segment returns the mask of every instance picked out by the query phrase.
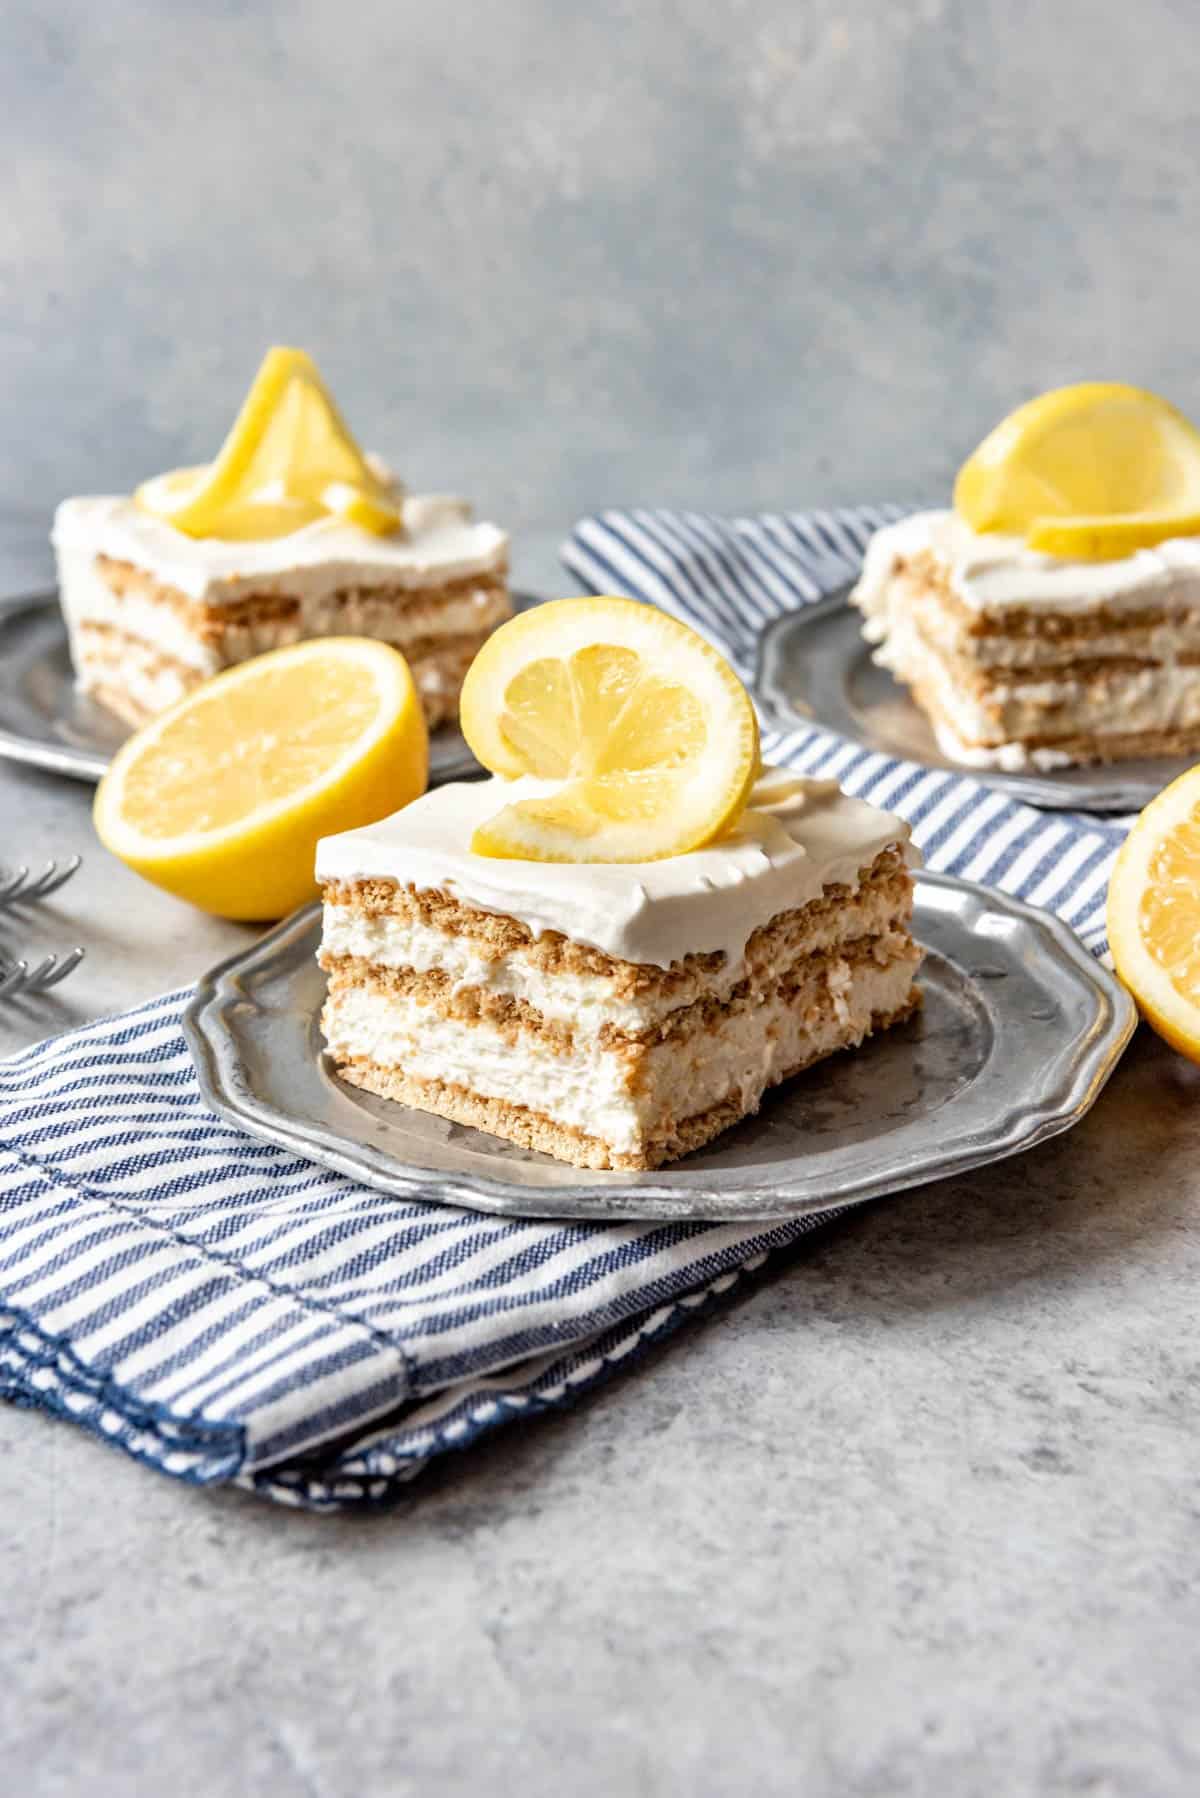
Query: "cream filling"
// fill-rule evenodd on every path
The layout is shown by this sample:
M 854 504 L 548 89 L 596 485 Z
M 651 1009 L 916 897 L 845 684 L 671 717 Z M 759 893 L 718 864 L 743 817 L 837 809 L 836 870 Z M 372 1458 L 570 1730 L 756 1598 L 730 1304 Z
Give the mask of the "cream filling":
M 977 612 L 1021 610 L 1084 614 L 1101 606 L 1122 611 L 1164 605 L 1179 609 L 1200 607 L 1200 536 L 1177 538 L 1110 562 L 1082 562 L 1056 558 L 1031 549 L 1022 538 L 999 533 L 975 533 L 952 511 L 922 512 L 876 531 L 869 544 L 853 601 L 869 616 L 886 610 L 887 592 L 898 563 L 924 551 L 933 554 L 948 572 L 952 590 L 965 605 Z
M 129 496 L 72 497 L 58 506 L 52 536 L 58 553 L 102 554 L 133 564 L 163 583 L 209 605 L 220 605 L 252 594 L 300 596 L 313 601 L 352 586 L 390 585 L 417 588 L 439 585 L 475 574 L 502 574 L 507 566 L 508 536 L 496 526 L 473 521 L 468 504 L 454 497 L 410 496 L 403 500 L 404 534 L 384 537 L 333 519 L 319 521 L 288 536 L 256 543 L 192 538 L 139 508 Z
M 626 1058 L 578 1035 L 569 1054 L 525 1032 L 514 1039 L 485 1023 L 442 1018 L 411 998 L 365 987 L 345 989 L 329 999 L 321 1023 L 335 1061 L 365 1059 L 418 1079 L 450 1082 L 478 1095 L 529 1108 L 569 1128 L 600 1138 L 618 1153 L 632 1151 L 686 1119 L 734 1097 L 742 1111 L 754 1110 L 764 1090 L 796 1065 L 861 1041 L 875 1012 L 891 1013 L 904 1004 L 913 983 L 914 961 L 904 958 L 884 967 L 833 961 L 805 993 L 732 1013 L 715 1028 L 653 1046 L 640 1061 L 633 1081 Z
M 715 977 L 698 974 L 674 984 L 670 993 L 650 992 L 636 1000 L 622 999 L 612 978 L 564 970 L 547 973 L 524 950 L 489 957 L 481 944 L 402 916 L 365 914 L 347 905 L 325 905 L 321 950 L 335 956 L 350 956 L 381 967 L 448 974 L 454 991 L 477 988 L 495 996 L 511 996 L 530 1004 L 547 1020 L 573 1024 L 585 1034 L 596 1034 L 605 1023 L 626 1031 L 641 1031 L 706 994 L 723 999 L 747 973 L 744 960 L 722 968 Z M 877 938 L 880 959 L 898 951 L 905 922 L 887 897 L 876 893 L 839 909 L 829 920 L 805 932 L 802 954 L 825 952 L 843 941 L 864 936 Z M 769 983 L 797 960 L 796 947 L 783 943 L 775 957 L 755 964 L 755 979 Z

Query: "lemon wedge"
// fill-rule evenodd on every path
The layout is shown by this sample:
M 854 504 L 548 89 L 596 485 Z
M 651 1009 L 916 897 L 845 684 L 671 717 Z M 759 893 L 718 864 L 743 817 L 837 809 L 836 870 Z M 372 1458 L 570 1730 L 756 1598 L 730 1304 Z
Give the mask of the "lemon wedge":
M 550 602 L 509 621 L 485 643 L 466 676 L 461 699 L 461 728 L 477 760 L 499 776 L 537 778 L 547 789 L 513 802 L 475 831 L 471 847 L 484 856 L 559 862 L 643 862 L 680 854 L 713 840 L 744 807 L 758 767 L 758 730 L 753 706 L 739 679 L 722 656 L 694 631 L 662 612 L 623 597 L 597 597 Z
M 1025 537 L 1032 547 L 1066 559 L 1113 560 L 1165 539 L 1200 532 L 1200 433 L 1182 413 L 1151 392 L 1119 383 L 1085 383 L 1052 391 L 1016 409 L 988 435 L 960 470 L 954 489 L 955 510 L 977 532 L 1007 532 Z
M 235 919 L 259 920 L 280 917 L 315 896 L 314 855 L 320 837 L 378 820 L 422 794 L 427 781 L 428 743 L 422 710 L 407 664 L 399 652 L 377 640 L 330 638 L 303 642 L 247 661 L 208 680 L 173 708 L 150 722 L 123 745 L 97 790 L 94 819 L 99 838 L 110 851 L 145 878 L 207 911 Z
M 344 422 L 311 357 L 297 348 L 275 347 L 266 354 L 230 433 L 212 464 L 174 470 L 145 482 L 135 493 L 135 503 L 190 536 L 255 541 L 289 534 L 322 518 L 340 517 L 378 535 L 397 531 L 403 522 L 396 491 L 375 473 Z
M 1184 1055 L 1200 1062 L 1200 765 L 1175 780 L 1143 811 L 1116 857 L 1107 900 L 1107 929 L 1116 971 L 1155 1030 Z

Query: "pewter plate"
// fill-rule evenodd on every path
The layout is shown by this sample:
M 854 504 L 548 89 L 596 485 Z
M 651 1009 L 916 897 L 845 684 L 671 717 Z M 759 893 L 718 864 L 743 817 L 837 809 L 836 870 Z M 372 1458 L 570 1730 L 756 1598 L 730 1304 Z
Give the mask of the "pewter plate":
M 861 634 L 861 616 L 848 602 L 849 584 L 823 600 L 792 611 L 770 625 L 760 638 L 755 689 L 766 716 L 784 730 L 815 723 L 869 749 L 935 768 L 963 773 L 1040 808 L 1114 812 L 1138 811 L 1191 763 L 1191 759 L 1144 759 L 1106 766 L 1017 773 L 973 767 L 950 760 L 938 746 L 929 722 L 902 685 L 871 661 L 871 651 Z
M 130 730 L 125 723 L 75 688 L 64 625 L 55 592 L 6 602 L 0 610 L 0 756 L 86 781 L 98 782 Z M 458 729 L 444 726 L 430 737 L 430 785 L 476 776 L 482 773 Z M 513 595 L 519 610 L 535 602 L 529 595 Z
M 679 1163 L 652 1174 L 584 1172 L 460 1125 L 374 1097 L 338 1081 L 324 1057 L 318 1023 L 325 981 L 314 959 L 320 932 L 319 907 L 306 908 L 201 980 L 183 1021 L 206 1103 L 241 1129 L 391 1193 L 498 1213 L 571 1219 L 764 1220 L 790 1217 L 862 1201 L 1011 1155 L 1071 1127 L 1092 1105 L 1134 1030 L 1136 1013 L 1127 994 L 1058 921 L 1008 897 L 936 873 L 918 876 L 914 931 L 928 952 L 921 977 L 925 1003 L 920 1017 L 808 1071 L 767 1097 L 761 1112 Z

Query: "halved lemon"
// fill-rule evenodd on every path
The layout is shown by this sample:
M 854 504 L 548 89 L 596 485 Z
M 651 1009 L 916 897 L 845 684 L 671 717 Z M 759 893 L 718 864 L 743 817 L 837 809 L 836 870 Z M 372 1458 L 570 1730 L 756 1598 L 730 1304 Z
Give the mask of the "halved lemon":
M 147 879 L 205 910 L 234 919 L 260 920 L 281 917 L 315 895 L 314 852 L 320 837 L 376 821 L 418 797 L 427 786 L 428 742 L 422 710 L 407 664 L 399 652 L 375 640 L 330 637 L 276 650 L 217 675 L 134 735 L 118 752 L 97 793 L 93 820 L 106 848 Z
M 1193 1060 L 1200 1061 L 1200 765 L 1172 782 L 1142 813 L 1116 857 L 1107 899 L 1107 928 L 1117 974 L 1133 994 L 1147 1020 L 1174 1047 Z
M 619 596 L 553 601 L 508 621 L 483 647 L 468 672 L 461 698 L 461 728 L 472 751 L 484 766 L 505 777 L 531 776 L 547 784 L 546 790 L 514 801 L 476 831 L 471 847 L 480 855 L 544 861 L 639 862 L 681 854 L 713 840 L 744 806 L 758 766 L 758 730 L 753 706 L 741 682 L 724 658 L 695 631 L 656 609 Z
M 148 481 L 136 490 L 135 502 L 188 535 L 232 540 L 261 539 L 287 535 L 323 517 L 342 517 L 378 535 L 393 532 L 403 523 L 397 493 L 374 471 L 352 435 L 310 356 L 296 348 L 274 347 L 266 355 L 230 432 L 212 464 L 174 470 Z
M 1121 383 L 1084 383 L 1051 391 L 1014 410 L 988 435 L 961 469 L 954 488 L 954 508 L 975 531 L 1020 534 L 1035 548 L 1067 559 L 1102 560 L 1118 558 L 1168 538 L 1200 532 L 1200 431 L 1177 409 L 1153 393 Z

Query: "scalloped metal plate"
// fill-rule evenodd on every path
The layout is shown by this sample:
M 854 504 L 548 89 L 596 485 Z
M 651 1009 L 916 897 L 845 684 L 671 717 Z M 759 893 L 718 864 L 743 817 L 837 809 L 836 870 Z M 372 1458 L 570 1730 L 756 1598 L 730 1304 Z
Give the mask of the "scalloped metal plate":
M 83 781 L 98 782 L 130 730 L 126 724 L 75 688 L 64 626 L 56 592 L 5 602 L 0 609 L 0 756 Z M 481 771 L 457 728 L 443 727 L 430 736 L 430 784 L 478 776 Z M 519 608 L 533 602 L 528 595 L 514 595 Z
M 1042 809 L 1077 809 L 1101 814 L 1138 811 L 1191 764 L 1191 758 L 1142 760 L 1104 766 L 1015 773 L 969 766 L 950 760 L 939 747 L 927 718 L 904 687 L 871 660 L 871 649 L 861 635 L 861 615 L 848 604 L 849 584 L 826 598 L 786 614 L 767 628 L 759 640 L 755 692 L 767 716 L 784 731 L 814 723 L 870 750 L 926 766 L 961 773 Z
M 318 906 L 298 914 L 200 980 L 183 1022 L 206 1102 L 238 1127 L 386 1192 L 504 1214 L 572 1219 L 770 1220 L 856 1203 L 1014 1154 L 1071 1127 L 1090 1108 L 1136 1027 L 1130 997 L 1059 921 L 1006 896 L 938 874 L 918 876 L 914 931 L 928 952 L 921 979 L 926 1004 L 918 1018 L 808 1071 L 768 1096 L 760 1113 L 677 1164 L 651 1174 L 583 1172 L 474 1130 L 361 1093 L 336 1079 L 323 1055 L 318 1023 L 325 981 L 314 959 L 321 929 Z

